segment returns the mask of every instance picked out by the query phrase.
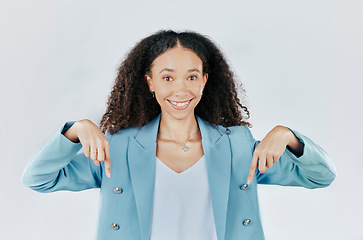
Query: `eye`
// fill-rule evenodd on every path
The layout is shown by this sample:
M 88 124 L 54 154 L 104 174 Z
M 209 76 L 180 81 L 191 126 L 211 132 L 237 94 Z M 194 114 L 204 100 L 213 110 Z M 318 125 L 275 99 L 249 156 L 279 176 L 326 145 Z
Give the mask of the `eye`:
M 195 76 L 190 76 L 189 79 L 191 80 L 195 80 L 199 77 Z
M 162 78 L 166 81 L 171 81 L 173 79 L 171 77 L 167 76 Z

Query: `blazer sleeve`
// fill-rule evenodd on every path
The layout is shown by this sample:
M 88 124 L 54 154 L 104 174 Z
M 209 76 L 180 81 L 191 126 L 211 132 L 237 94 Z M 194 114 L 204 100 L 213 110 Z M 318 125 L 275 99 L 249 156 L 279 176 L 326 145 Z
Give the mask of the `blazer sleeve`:
M 62 190 L 79 191 L 94 188 L 98 188 L 101 186 L 102 172 L 102 165 L 96 166 L 91 158 L 85 156 L 83 152 L 78 153 L 82 147 L 81 143 L 75 143 L 71 141 L 63 135 L 76 121 L 67 122 L 36 152 L 28 163 L 22 174 L 22 180 L 23 184 L 36 191 L 41 192 L 52 192 Z M 110 137 L 106 132 L 106 136 Z
M 332 183 L 336 176 L 336 169 L 332 161 L 321 147 L 310 139 L 296 131 L 289 128 L 302 144 L 304 144 L 303 153 L 300 157 L 294 155 L 287 147 L 277 163 L 273 164 L 272 168 L 267 168 L 266 173 L 261 173 L 257 167 L 255 175 L 258 184 L 271 184 L 285 186 L 300 186 L 311 189 L 326 187 Z M 253 139 L 252 134 L 248 131 L 251 139 L 253 152 L 260 142 Z

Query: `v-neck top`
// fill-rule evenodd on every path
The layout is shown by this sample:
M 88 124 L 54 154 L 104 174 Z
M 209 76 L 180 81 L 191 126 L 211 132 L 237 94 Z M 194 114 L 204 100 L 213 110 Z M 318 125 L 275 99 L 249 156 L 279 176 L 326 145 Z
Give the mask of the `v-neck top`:
M 156 157 L 156 165 L 155 182 L 153 206 L 152 220 L 150 240 L 217 240 L 214 218 L 209 189 L 208 177 L 205 157 L 203 155 L 195 164 L 186 170 L 180 173 L 176 172 L 163 163 L 160 159 Z

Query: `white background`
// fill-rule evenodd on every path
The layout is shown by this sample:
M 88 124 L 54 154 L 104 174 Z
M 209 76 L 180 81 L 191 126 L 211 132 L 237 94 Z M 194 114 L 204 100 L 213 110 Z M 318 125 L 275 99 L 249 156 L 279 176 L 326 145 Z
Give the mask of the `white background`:
M 300 188 L 272 186 L 260 186 L 259 193 L 261 215 L 267 240 L 315 240 L 354 240 L 363 239 L 362 144 L 363 37 L 363 2 L 348 0 L 299 0 L 187 1 L 100 1 L 38 0 L 28 1 L 0 0 L 0 60 L 1 152 L 0 239 L 33 239 L 42 240 L 57 239 L 93 239 L 97 220 L 99 190 L 90 190 L 76 193 L 62 192 L 43 194 L 32 191 L 21 183 L 21 174 L 26 164 L 37 150 L 67 121 L 87 118 L 95 122 L 99 121 L 106 107 L 106 101 L 115 77 L 116 69 L 127 52 L 136 42 L 160 29 L 193 30 L 207 35 L 221 47 L 239 80 L 245 84 L 254 138 L 261 139 L 277 124 L 288 126 L 307 136 L 320 145 L 334 161 L 338 174 L 332 185 L 326 188 L 311 190 Z

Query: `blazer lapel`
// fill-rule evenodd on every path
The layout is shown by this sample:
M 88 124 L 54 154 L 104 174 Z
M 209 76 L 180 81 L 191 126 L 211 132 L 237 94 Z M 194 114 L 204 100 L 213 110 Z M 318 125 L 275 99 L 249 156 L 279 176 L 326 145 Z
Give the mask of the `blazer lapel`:
M 145 240 L 149 240 L 152 218 L 153 200 L 155 177 L 155 175 L 156 140 L 160 119 L 160 113 L 156 118 L 141 128 L 135 137 L 130 137 L 127 157 L 130 173 L 131 181 L 134 192 L 140 226 L 142 237 Z
M 161 115 L 159 114 L 156 118 L 140 129 L 135 137 L 130 137 L 128 151 L 127 155 L 132 185 L 133 187 L 142 236 L 144 240 L 148 240 L 150 235 L 151 228 L 155 174 L 156 141 Z M 210 192 L 214 216 L 217 235 L 217 239 L 224 239 L 230 183 L 231 167 L 231 153 L 229 140 L 227 135 L 221 133 L 216 129 L 209 125 L 209 123 L 197 116 L 196 117 L 201 133 L 204 153 L 206 160 Z
M 229 139 L 226 134 L 222 134 L 216 129 L 209 125 L 209 123 L 197 116 L 198 123 L 200 128 L 204 153 L 206 160 L 210 192 L 214 216 L 217 238 L 220 240 L 224 239 L 226 226 L 226 219 L 230 186 L 231 168 L 231 152 Z

